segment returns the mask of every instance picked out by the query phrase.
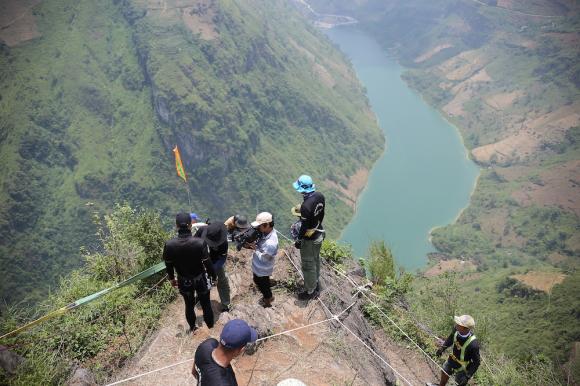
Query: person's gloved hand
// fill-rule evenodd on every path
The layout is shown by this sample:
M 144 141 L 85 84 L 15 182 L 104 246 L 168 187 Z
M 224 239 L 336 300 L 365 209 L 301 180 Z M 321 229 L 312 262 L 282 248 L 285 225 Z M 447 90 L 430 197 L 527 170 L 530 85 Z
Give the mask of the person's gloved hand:
M 296 249 L 300 249 L 301 247 L 301 240 L 296 240 L 298 241 L 295 241 L 294 245 Z
M 468 383 L 470 378 L 469 377 L 466 373 L 462 371 L 457 374 L 455 378 L 456 381 L 458 386 L 464 386 Z
M 436 352 L 436 356 L 439 357 L 443 354 L 444 348 L 443 347 L 439 348 Z

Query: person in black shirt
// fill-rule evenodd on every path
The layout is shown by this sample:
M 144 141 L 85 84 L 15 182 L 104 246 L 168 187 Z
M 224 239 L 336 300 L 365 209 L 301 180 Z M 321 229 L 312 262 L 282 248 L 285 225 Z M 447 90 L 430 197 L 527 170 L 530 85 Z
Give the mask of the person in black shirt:
M 210 338 L 201 343 L 198 347 L 195 353 L 192 375 L 198 380 L 198 386 L 237 386 L 237 381 L 233 369 L 231 365 L 231 361 L 243 352 L 247 344 L 255 342 L 257 338 L 257 332 L 244 321 L 240 319 L 234 319 L 226 323 L 221 333 L 219 343 L 215 338 Z
M 215 279 L 215 274 L 209 256 L 207 244 L 202 238 L 192 236 L 191 230 L 192 226 L 189 213 L 179 213 L 176 217 L 176 224 L 178 232 L 178 236 L 166 242 L 163 251 L 163 257 L 167 270 L 168 277 L 173 287 L 177 287 L 185 302 L 185 315 L 190 328 L 188 332 L 194 332 L 196 327 L 195 303 L 196 305 L 196 294 L 202 306 L 204 320 L 208 328 L 213 328 L 214 318 L 210 300 L 210 293 L 211 283 L 209 277 Z M 177 270 L 177 279 L 174 277 Z
M 199 228 L 195 235 L 197 237 L 202 237 L 206 242 L 209 248 L 209 254 L 212 265 L 217 278 L 217 287 L 220 298 L 222 312 L 228 312 L 230 308 L 230 291 L 229 280 L 225 270 L 225 266 L 228 250 L 227 231 L 226 224 L 219 222 L 213 222 L 205 227 Z
M 444 386 L 448 383 L 449 376 L 455 374 L 455 380 L 458 386 L 465 386 L 473 376 L 477 370 L 480 364 L 479 344 L 472 330 L 476 324 L 474 320 L 470 315 L 454 316 L 455 325 L 455 329 L 449 336 L 437 351 L 437 356 L 441 356 L 444 351 L 449 347 L 453 345 L 453 350 L 444 365 L 441 374 L 441 379 L 439 384 L 426 383 L 430 386 Z
M 316 297 L 319 291 L 320 259 L 320 251 L 322 243 L 324 239 L 324 230 L 322 224 L 325 214 L 325 198 L 323 194 L 316 192 L 316 188 L 310 176 L 302 175 L 293 184 L 294 189 L 302 194 L 304 199 L 299 211 L 300 215 L 300 227 L 295 244 L 296 248 L 300 249 L 302 271 L 304 279 L 304 291 L 297 296 L 301 300 L 308 300 Z

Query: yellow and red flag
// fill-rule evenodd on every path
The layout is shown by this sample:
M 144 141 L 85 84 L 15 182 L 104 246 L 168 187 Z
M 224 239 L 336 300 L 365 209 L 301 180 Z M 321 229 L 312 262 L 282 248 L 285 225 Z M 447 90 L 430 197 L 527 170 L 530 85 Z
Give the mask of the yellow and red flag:
M 182 178 L 185 181 L 187 181 L 186 176 L 181 159 L 179 151 L 177 146 L 177 144 L 173 150 L 175 157 L 175 163 L 176 169 L 178 176 Z

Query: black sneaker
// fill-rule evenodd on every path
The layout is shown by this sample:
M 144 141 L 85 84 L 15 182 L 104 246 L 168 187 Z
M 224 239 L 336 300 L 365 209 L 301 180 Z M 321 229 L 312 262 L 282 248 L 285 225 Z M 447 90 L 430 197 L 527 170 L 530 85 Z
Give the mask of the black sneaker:
M 194 332 L 198 329 L 197 325 L 196 327 L 187 329 L 185 333 L 187 334 L 185 335 L 190 335 L 194 333 L 196 333 Z
M 221 308 L 221 312 L 229 312 L 230 310 L 230 305 L 224 305 L 222 304 Z

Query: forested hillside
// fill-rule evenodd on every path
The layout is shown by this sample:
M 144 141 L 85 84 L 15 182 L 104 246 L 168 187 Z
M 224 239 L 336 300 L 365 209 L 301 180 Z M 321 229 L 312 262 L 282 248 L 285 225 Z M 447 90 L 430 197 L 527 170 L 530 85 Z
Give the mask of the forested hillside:
M 304 172 L 312 175 L 332 206 L 327 222 L 330 233 L 335 235 L 352 213 L 353 199 L 362 184 L 351 177 L 364 175 L 382 151 L 384 140 L 352 69 L 338 51 L 283 0 L 178 0 L 156 1 L 135 0 L 113 1 L 28 0 L 2 2 L 0 40 L 0 240 L 0 295 L 6 301 L 41 297 L 57 279 L 81 263 L 80 245 L 96 245 L 94 213 L 108 213 L 116 202 L 125 202 L 158 211 L 168 226 L 177 210 L 188 209 L 215 219 L 240 212 L 252 215 L 258 210 L 271 210 L 282 228 L 292 219 L 288 208 L 302 199 L 291 188 L 291 181 Z M 191 192 L 192 205 L 188 208 L 187 189 L 175 173 L 172 148 L 179 145 Z
M 443 334 L 449 326 L 448 312 L 470 313 L 481 322 L 479 331 L 486 336 L 486 344 L 515 358 L 525 360 L 550 357 L 560 369 L 576 368 L 576 380 L 580 373 L 579 357 L 573 352 L 574 342 L 580 341 L 578 296 L 580 252 L 580 58 L 580 11 L 578 2 L 563 0 L 554 1 L 530 0 L 497 1 L 451 0 L 438 1 L 314 0 L 310 5 L 318 12 L 352 16 L 407 68 L 404 79 L 459 129 L 472 159 L 483 168 L 470 204 L 454 224 L 433 230 L 432 242 L 441 251 L 424 277 L 414 283 L 415 292 L 409 298 L 422 318 Z

